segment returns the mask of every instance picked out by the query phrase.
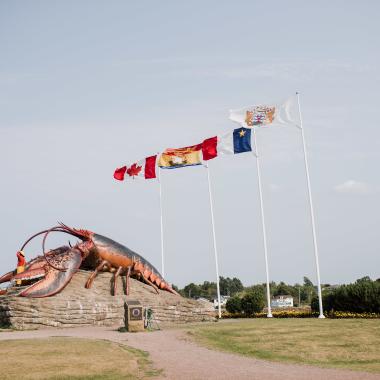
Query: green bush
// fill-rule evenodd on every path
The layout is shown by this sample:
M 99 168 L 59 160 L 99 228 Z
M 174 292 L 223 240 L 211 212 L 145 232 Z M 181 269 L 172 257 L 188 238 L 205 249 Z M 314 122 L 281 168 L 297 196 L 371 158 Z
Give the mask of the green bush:
M 247 315 L 252 315 L 256 313 L 258 313 L 262 311 L 265 305 L 265 303 L 264 298 L 265 300 L 263 288 L 259 286 L 256 287 L 252 287 L 252 289 L 242 297 L 241 302 L 241 307 L 243 312 Z
M 376 281 L 372 281 L 369 277 L 365 277 L 358 280 L 353 284 L 343 285 L 336 289 L 329 292 L 325 291 L 322 298 L 324 311 L 330 312 L 331 310 L 359 313 L 380 313 L 380 282 Z M 312 311 L 319 311 L 318 297 L 314 297 L 311 304 Z
M 242 311 L 241 298 L 237 296 L 233 296 L 227 300 L 226 306 L 226 310 L 230 313 L 241 313 Z

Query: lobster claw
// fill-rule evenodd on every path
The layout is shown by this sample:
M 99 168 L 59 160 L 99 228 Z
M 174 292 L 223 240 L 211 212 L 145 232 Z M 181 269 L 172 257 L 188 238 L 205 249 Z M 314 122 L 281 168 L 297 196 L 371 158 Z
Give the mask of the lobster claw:
M 14 271 L 10 271 L 12 272 L 9 272 L 1 276 L 0 277 L 0 283 L 8 282 L 11 281 L 14 275 Z
M 36 262 L 32 264 L 22 273 L 18 274 L 13 277 L 14 280 L 31 280 L 42 277 L 41 279 L 22 291 L 19 295 L 23 297 L 40 298 L 51 296 L 59 292 L 67 285 L 82 263 L 82 257 L 81 252 L 76 248 L 62 247 L 55 252 L 53 250 L 49 256 L 50 260 L 58 267 L 62 268 L 62 270 L 58 270 L 51 267 L 45 262 L 43 266 L 41 262 Z

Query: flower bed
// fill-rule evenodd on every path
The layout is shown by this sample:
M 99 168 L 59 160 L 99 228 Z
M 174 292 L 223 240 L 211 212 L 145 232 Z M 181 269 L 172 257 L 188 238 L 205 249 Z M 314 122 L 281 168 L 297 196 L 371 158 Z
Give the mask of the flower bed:
M 314 318 L 318 317 L 319 313 L 308 310 L 278 310 L 272 311 L 273 318 Z M 380 319 L 380 313 L 360 313 L 350 312 L 332 311 L 330 312 L 324 312 L 325 317 L 329 318 L 342 319 L 347 318 L 370 319 Z M 267 318 L 267 313 L 263 312 L 257 313 L 253 315 L 248 315 L 241 313 L 233 313 L 224 312 L 221 317 L 226 319 L 231 318 Z
M 341 318 L 339 319 L 346 318 L 355 318 L 374 319 L 378 319 L 380 318 L 380 314 L 378 313 L 371 313 L 367 312 L 363 313 L 350 312 L 336 311 L 332 311 L 325 315 L 331 318 Z

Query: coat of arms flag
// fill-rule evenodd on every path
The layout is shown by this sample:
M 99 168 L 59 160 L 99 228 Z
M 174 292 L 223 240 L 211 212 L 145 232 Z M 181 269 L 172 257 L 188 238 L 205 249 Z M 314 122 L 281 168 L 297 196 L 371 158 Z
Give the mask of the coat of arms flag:
M 298 118 L 297 98 L 293 95 L 284 102 L 280 104 L 266 105 L 253 105 L 234 110 L 230 110 L 230 119 L 245 127 L 250 128 L 257 126 L 263 126 L 273 124 L 288 124 L 299 125 Z

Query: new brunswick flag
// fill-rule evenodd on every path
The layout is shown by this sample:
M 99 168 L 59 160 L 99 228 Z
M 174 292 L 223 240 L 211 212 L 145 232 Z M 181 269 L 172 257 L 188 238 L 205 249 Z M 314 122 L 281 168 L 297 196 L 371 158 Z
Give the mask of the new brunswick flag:
M 158 166 L 163 169 L 166 169 L 183 168 L 181 167 L 200 165 L 202 164 L 202 144 L 199 144 L 191 146 L 182 148 L 172 149 L 166 149 L 160 156 L 158 160 Z

